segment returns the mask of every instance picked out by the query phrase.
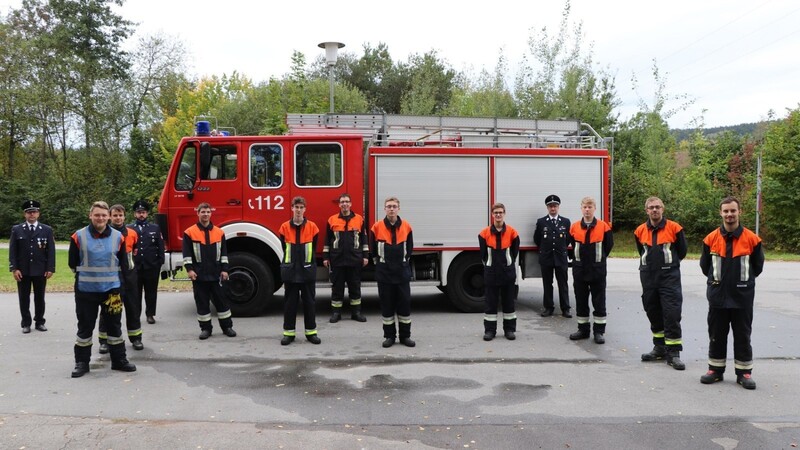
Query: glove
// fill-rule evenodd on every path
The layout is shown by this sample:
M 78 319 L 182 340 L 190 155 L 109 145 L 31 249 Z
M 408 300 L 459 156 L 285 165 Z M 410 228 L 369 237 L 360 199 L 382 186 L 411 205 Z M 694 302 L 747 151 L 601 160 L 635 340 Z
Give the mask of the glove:
M 122 313 L 123 308 L 123 304 L 120 293 L 113 291 L 109 293 L 108 297 L 104 303 L 107 307 L 109 314 L 118 315 Z

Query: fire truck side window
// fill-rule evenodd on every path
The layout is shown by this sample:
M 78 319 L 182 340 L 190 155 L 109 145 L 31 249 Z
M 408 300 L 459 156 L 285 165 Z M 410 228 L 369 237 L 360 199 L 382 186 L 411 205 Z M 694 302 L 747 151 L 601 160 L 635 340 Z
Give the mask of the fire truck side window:
M 342 184 L 342 146 L 337 143 L 311 143 L 309 144 L 298 144 L 295 150 L 295 183 L 299 186 L 338 186 Z
M 266 187 L 277 187 L 282 185 L 282 148 L 276 144 L 255 144 L 250 147 L 250 185 L 255 188 Z
M 234 180 L 237 176 L 237 158 L 236 147 L 213 147 L 211 150 L 211 158 L 208 173 L 202 173 L 201 178 L 205 180 Z
M 177 175 L 175 179 L 175 189 L 179 191 L 188 191 L 192 189 L 196 179 L 196 149 L 192 146 L 186 146 L 184 150 Z

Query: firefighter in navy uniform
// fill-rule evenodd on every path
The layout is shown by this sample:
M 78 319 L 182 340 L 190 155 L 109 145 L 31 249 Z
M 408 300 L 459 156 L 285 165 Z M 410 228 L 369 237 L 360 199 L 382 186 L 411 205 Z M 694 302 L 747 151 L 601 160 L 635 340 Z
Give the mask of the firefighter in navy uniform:
M 136 366 L 128 362 L 121 327 L 121 317 L 123 306 L 120 293 L 124 288 L 124 281 L 120 275 L 120 270 L 128 270 L 125 246 L 121 233 L 108 226 L 109 218 L 109 206 L 104 202 L 94 202 L 90 209 L 89 218 L 92 224 L 75 232 L 71 237 L 68 255 L 69 267 L 76 273 L 75 292 L 76 313 L 78 324 L 77 338 L 74 347 L 75 367 L 71 375 L 74 378 L 81 377 L 90 371 L 89 364 L 91 356 L 92 337 L 99 309 L 107 328 L 108 345 L 111 358 L 111 369 L 127 372 L 136 371 Z
M 127 267 L 121 273 L 124 280 L 124 288 L 121 293 L 124 309 L 127 333 L 132 345 L 135 350 L 143 350 L 140 304 L 137 300 L 137 273 L 134 263 L 134 255 L 137 249 L 138 234 L 133 230 L 125 226 L 125 207 L 119 204 L 115 204 L 110 208 L 111 216 L 110 227 L 121 233 L 126 247 Z M 98 335 L 100 344 L 99 353 L 103 354 L 108 353 L 107 336 L 107 327 L 101 314 L 98 327 Z
M 534 242 L 538 248 L 539 262 L 541 269 L 543 285 L 543 308 L 542 317 L 552 316 L 554 312 L 553 289 L 553 282 L 554 274 L 558 285 L 559 297 L 559 304 L 562 316 L 571 319 L 568 280 L 568 251 L 567 244 L 569 237 L 570 219 L 559 215 L 560 199 L 557 195 L 550 195 L 545 198 L 545 203 L 548 209 L 548 215 L 538 219 L 534 236 Z
M 283 334 L 280 345 L 287 345 L 294 341 L 296 336 L 296 320 L 298 303 L 302 301 L 306 339 L 313 344 L 321 344 L 316 327 L 315 300 L 316 266 L 315 259 L 319 229 L 315 223 L 305 218 L 306 205 L 305 198 L 297 196 L 292 199 L 293 218 L 282 224 L 278 233 L 284 253 L 281 265 L 281 275 L 284 285 L 284 313 Z
M 584 197 L 581 202 L 582 219 L 572 224 L 570 230 L 570 244 L 574 248 L 569 252 L 573 263 L 573 283 L 576 301 L 576 313 L 578 325 L 578 331 L 569 335 L 570 340 L 578 340 L 590 338 L 590 317 L 589 298 L 591 294 L 594 321 L 593 328 L 595 343 L 604 345 L 607 315 L 606 296 L 607 258 L 613 247 L 613 235 L 610 226 L 605 222 L 594 217 L 596 206 L 595 200 L 590 197 Z
M 415 342 L 410 338 L 411 328 L 410 291 L 411 269 L 410 260 L 413 250 L 413 231 L 409 223 L 399 218 L 400 202 L 396 197 L 389 197 L 384 201 L 385 218 L 373 224 L 370 231 L 370 246 L 375 265 L 375 277 L 378 284 L 378 291 L 383 323 L 384 339 L 382 345 L 385 349 L 393 346 L 399 333 L 399 340 L 404 346 L 415 347 Z M 399 323 L 395 328 L 395 314 Z
M 22 316 L 21 325 L 23 333 L 30 333 L 32 323 L 38 331 L 47 331 L 45 324 L 45 295 L 46 283 L 55 271 L 55 246 L 52 228 L 39 222 L 40 202 L 33 200 L 28 200 L 21 205 L 25 216 L 25 222 L 13 226 L 9 243 L 9 258 L 10 270 L 17 285 L 20 311 Z M 31 286 L 34 293 L 34 318 L 30 313 L 30 300 Z
M 478 236 L 481 258 L 484 265 L 485 299 L 484 332 L 483 341 L 491 341 L 497 333 L 497 322 L 498 304 L 502 304 L 504 337 L 509 340 L 515 339 L 517 317 L 515 311 L 516 285 L 516 262 L 519 255 L 520 241 L 519 234 L 515 229 L 504 222 L 505 208 L 502 203 L 495 203 L 492 207 L 492 225 L 482 230 Z
M 133 208 L 136 221 L 128 226 L 139 234 L 136 254 L 134 256 L 137 273 L 137 299 L 140 312 L 143 298 L 145 305 L 145 314 L 148 324 L 155 324 L 155 319 L 160 271 L 165 259 L 165 245 L 159 225 L 147 221 L 150 206 L 146 201 L 140 200 L 134 203 Z
M 751 376 L 753 365 L 751 338 L 755 290 L 755 279 L 762 272 L 765 259 L 760 238 L 754 233 L 740 224 L 740 202 L 735 197 L 727 197 L 720 202 L 720 214 L 723 219 L 723 225 L 706 236 L 700 260 L 700 267 L 707 278 L 707 297 L 709 304 L 708 321 L 709 345 L 709 361 L 708 372 L 700 378 L 703 385 L 722 381 L 726 366 L 728 332 L 732 329 L 735 373 L 737 377 L 737 383 L 748 389 L 756 389 L 756 384 Z
M 349 194 L 342 194 L 339 198 L 340 213 L 332 215 L 328 220 L 326 228 L 326 239 L 323 251 L 323 264 L 330 269 L 330 274 L 332 285 L 332 293 L 331 297 L 332 309 L 330 323 L 335 323 L 341 320 L 341 313 L 343 305 L 345 284 L 347 285 L 351 314 L 351 319 L 360 322 L 366 322 L 366 318 L 361 314 L 361 267 L 368 265 L 369 249 L 364 218 L 351 210 L 351 198 Z
M 677 370 L 685 370 L 685 364 L 679 359 L 682 348 L 681 316 L 682 308 L 682 293 L 680 267 L 680 261 L 686 257 L 687 245 L 685 235 L 681 225 L 664 217 L 664 206 L 662 200 L 657 197 L 649 197 L 645 203 L 645 211 L 648 216 L 648 221 L 640 225 L 634 232 L 638 252 L 640 256 L 639 263 L 640 278 L 643 290 L 642 299 L 644 309 L 649 320 L 654 348 L 650 352 L 641 355 L 642 361 L 654 361 L 666 358 L 668 364 Z
M 196 209 L 199 221 L 184 231 L 182 250 L 183 264 L 188 276 L 192 280 L 193 292 L 196 305 L 198 321 L 201 331 L 199 339 L 204 340 L 209 338 L 212 334 L 212 329 L 210 304 L 212 301 L 217 311 L 219 324 L 224 334 L 229 337 L 233 337 L 237 335 L 232 326 L 232 315 L 222 288 L 222 283 L 228 280 L 228 262 L 226 239 L 223 231 L 211 223 L 212 209 L 210 204 L 204 202 L 199 204 Z

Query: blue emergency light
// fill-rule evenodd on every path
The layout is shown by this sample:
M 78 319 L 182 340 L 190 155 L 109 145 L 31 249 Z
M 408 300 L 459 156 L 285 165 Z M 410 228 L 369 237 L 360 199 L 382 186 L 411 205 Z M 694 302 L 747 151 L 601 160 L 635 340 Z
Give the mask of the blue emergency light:
M 208 121 L 198 121 L 196 124 L 196 136 L 210 136 L 211 127 L 210 126 L 210 122 Z

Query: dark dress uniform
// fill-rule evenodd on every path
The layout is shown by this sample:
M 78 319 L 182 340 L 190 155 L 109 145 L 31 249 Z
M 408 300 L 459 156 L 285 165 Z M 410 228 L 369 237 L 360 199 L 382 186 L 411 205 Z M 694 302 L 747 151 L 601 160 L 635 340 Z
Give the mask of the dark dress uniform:
M 570 310 L 568 279 L 568 247 L 570 220 L 560 215 L 553 217 L 547 215 L 537 220 L 536 229 L 534 233 L 534 242 L 538 248 L 539 254 L 539 263 L 541 267 L 543 286 L 543 303 L 544 313 L 552 314 L 554 308 L 553 291 L 553 282 L 554 274 L 558 285 L 560 309 L 563 315 L 568 315 Z
M 22 329 L 29 330 L 32 323 L 35 323 L 37 329 L 44 330 L 45 318 L 45 297 L 46 281 L 45 272 L 55 272 L 55 245 L 52 228 L 39 222 L 32 224 L 25 222 L 12 227 L 9 245 L 9 255 L 10 271 L 20 270 L 23 278 L 17 283 Z M 38 201 L 29 200 L 22 204 L 23 211 L 39 209 L 40 205 Z M 30 300 L 31 286 L 34 293 L 34 318 L 30 313 Z
M 142 310 L 142 298 L 145 303 L 145 314 L 148 319 L 154 317 L 156 313 L 158 286 L 161 268 L 165 260 L 165 245 L 159 225 L 150 222 L 138 220 L 127 226 L 137 232 L 139 236 L 134 258 L 137 274 L 137 293 L 138 309 Z M 146 202 L 139 200 L 133 206 L 134 211 L 141 210 L 149 210 L 149 206 Z
M 705 237 L 700 262 L 701 271 L 707 276 L 707 298 L 709 303 L 708 322 L 708 331 L 710 340 L 708 366 L 709 370 L 718 376 L 713 381 L 721 380 L 726 367 L 727 343 L 729 329 L 733 334 L 734 366 L 738 381 L 746 374 L 749 381 L 753 366 L 751 338 L 756 277 L 762 272 L 765 259 L 760 238 L 747 228 L 741 226 L 729 233 L 722 226 Z M 751 388 L 755 388 L 754 381 Z

